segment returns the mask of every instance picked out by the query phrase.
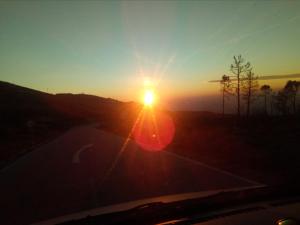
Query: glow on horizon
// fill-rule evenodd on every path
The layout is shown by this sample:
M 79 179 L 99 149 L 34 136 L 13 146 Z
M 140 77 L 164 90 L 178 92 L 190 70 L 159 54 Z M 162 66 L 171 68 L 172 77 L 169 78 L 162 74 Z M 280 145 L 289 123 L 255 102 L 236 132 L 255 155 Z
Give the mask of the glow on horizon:
M 298 43 L 300 38 L 299 20 L 300 2 L 292 1 L 220 1 L 216 2 L 202 1 L 151 1 L 137 2 L 133 1 L 111 2 L 107 1 L 85 2 L 12 2 L 0 2 L 1 27 L 0 44 L 0 79 L 27 87 L 52 93 L 64 92 L 93 94 L 99 96 L 115 98 L 124 101 L 138 101 L 146 87 L 154 87 L 160 98 L 159 103 L 164 99 L 197 96 L 219 95 L 219 84 L 208 84 L 207 81 L 220 78 L 222 74 L 230 73 L 229 69 L 233 55 L 242 54 L 245 59 L 251 62 L 257 75 L 300 73 L 300 47 Z M 260 84 L 268 83 L 275 88 L 283 87 L 286 80 L 260 81 Z

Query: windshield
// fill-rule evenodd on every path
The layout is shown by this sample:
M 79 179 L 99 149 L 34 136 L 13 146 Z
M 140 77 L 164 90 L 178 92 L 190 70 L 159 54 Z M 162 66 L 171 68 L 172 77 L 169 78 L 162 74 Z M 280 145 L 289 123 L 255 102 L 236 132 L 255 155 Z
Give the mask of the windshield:
M 44 1 L 0 1 L 0 12 L 0 194 L 1 224 L 28 224 L 86 210 L 165 196 L 199 192 L 203 195 L 229 189 L 299 184 L 300 91 L 300 28 L 300 2 L 294 1 Z

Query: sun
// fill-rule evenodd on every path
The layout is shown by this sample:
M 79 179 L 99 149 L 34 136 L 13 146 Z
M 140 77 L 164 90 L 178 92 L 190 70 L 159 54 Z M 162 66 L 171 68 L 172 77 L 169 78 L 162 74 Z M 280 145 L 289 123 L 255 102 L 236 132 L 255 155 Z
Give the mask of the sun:
M 154 90 L 149 90 L 151 89 L 147 90 L 146 89 L 144 96 L 144 105 L 147 106 L 152 106 L 154 103 L 155 99 L 155 95 L 153 91 Z

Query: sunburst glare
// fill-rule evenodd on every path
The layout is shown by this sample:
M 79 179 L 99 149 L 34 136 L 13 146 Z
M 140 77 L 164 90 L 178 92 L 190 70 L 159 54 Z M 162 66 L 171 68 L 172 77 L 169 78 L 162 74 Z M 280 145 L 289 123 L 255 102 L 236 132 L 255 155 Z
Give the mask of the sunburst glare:
M 144 105 L 147 106 L 152 106 L 154 104 L 155 100 L 155 95 L 153 90 L 149 89 L 147 90 L 146 90 L 144 95 L 144 99 L 143 102 L 144 100 Z

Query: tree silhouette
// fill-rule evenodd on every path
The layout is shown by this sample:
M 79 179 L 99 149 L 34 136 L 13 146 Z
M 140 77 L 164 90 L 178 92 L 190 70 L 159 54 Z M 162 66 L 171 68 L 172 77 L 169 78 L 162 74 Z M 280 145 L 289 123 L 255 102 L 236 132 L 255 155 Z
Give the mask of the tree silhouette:
M 263 92 L 264 98 L 264 111 L 267 116 L 267 98 L 270 94 L 271 93 L 271 89 L 269 85 L 263 85 L 260 90 Z
M 272 90 L 270 97 L 270 114 L 273 115 L 274 113 L 274 109 L 276 106 L 276 99 L 277 95 L 276 97 L 276 92 L 273 92 Z
M 291 105 L 292 105 L 293 111 L 294 115 L 295 114 L 297 110 L 296 109 L 296 100 L 297 94 L 300 88 L 300 81 L 288 81 L 285 86 L 284 89 L 284 90 L 286 93 Z
M 285 90 L 280 90 L 282 91 L 278 91 L 276 98 L 276 102 L 275 105 L 277 109 L 282 115 L 286 115 L 287 113 L 287 109 L 288 97 Z
M 249 117 L 251 108 L 251 105 L 254 100 L 254 95 L 256 91 L 257 91 L 259 86 L 258 81 L 258 76 L 254 76 L 256 75 L 252 72 L 252 69 L 251 69 L 247 71 L 246 75 L 242 78 L 241 87 L 242 95 L 246 102 L 246 113 L 247 117 Z
M 239 118 L 240 116 L 240 91 L 241 77 L 244 73 L 249 71 L 250 69 L 250 64 L 249 62 L 245 63 L 243 62 L 245 61 L 240 54 L 237 58 L 236 56 L 233 57 L 234 61 L 230 68 L 231 72 L 233 73 L 236 78 L 237 82 L 236 88 L 237 102 L 237 114 Z
M 228 94 L 231 94 L 232 89 L 230 77 L 226 75 L 223 75 L 221 81 L 220 81 L 222 96 L 222 115 L 224 118 L 225 108 L 225 99 Z

